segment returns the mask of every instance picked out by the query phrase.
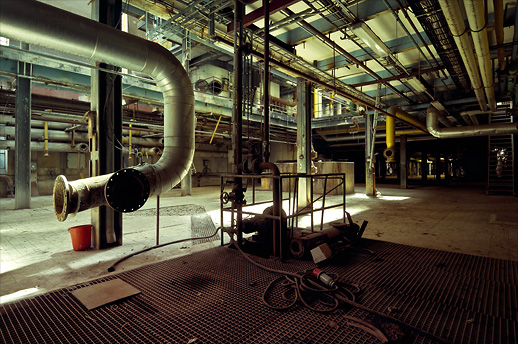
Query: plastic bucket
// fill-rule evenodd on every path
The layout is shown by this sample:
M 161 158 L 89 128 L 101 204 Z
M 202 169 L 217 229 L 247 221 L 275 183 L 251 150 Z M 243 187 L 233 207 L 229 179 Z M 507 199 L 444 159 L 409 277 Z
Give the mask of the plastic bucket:
M 71 236 L 73 249 L 75 251 L 80 251 L 85 250 L 90 248 L 91 244 L 91 233 L 92 225 L 80 225 L 78 226 L 70 227 L 69 230 Z

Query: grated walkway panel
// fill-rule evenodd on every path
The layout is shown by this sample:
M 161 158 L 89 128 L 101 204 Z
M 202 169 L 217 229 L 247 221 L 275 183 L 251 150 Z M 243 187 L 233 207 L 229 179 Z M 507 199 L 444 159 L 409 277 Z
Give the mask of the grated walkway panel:
M 248 262 L 236 251 L 223 246 L 186 256 L 154 264 L 5 305 L 0 307 L 0 340 L 5 343 L 377 343 L 377 338 L 357 327 L 348 326 L 344 315 L 365 319 L 371 316 L 363 310 L 344 308 L 330 314 L 320 314 L 298 306 L 287 312 L 280 312 L 269 309 L 261 303 L 260 297 L 264 289 L 277 275 L 259 269 Z M 338 273 L 343 280 L 359 284 L 363 291 L 357 302 L 388 315 L 391 309 L 398 310 L 390 315 L 454 343 L 515 343 L 518 339 L 518 262 L 492 259 L 407 246 L 365 239 L 362 246 L 376 252 L 375 256 L 352 251 L 344 253 L 324 267 L 326 271 Z M 114 278 L 120 278 L 142 291 L 139 295 L 88 311 L 70 294 L 73 290 Z M 297 272 L 313 267 L 310 261 L 290 261 L 286 263 L 253 257 L 257 261 L 274 268 Z M 432 339 L 410 332 L 408 343 L 433 343 Z

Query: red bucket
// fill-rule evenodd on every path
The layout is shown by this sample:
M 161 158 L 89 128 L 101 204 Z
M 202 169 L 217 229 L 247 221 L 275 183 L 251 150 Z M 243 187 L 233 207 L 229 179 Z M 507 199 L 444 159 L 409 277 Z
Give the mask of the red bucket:
M 92 225 L 80 225 L 78 226 L 70 227 L 69 230 L 71 236 L 73 248 L 74 251 L 80 251 L 85 250 L 90 248 L 91 244 L 91 235 Z

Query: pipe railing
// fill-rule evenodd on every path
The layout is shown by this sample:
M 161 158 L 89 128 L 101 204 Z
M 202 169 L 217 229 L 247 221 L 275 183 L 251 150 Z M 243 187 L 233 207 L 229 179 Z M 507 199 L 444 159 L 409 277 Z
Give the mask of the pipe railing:
M 54 208 L 59 221 L 64 221 L 69 214 L 100 205 L 108 204 L 117 211 L 128 212 L 136 210 L 142 206 L 151 195 L 157 195 L 172 188 L 187 174 L 192 163 L 194 151 L 194 95 L 191 81 L 179 61 L 165 48 L 157 44 L 94 21 L 36 1 L 3 1 L 0 13 L 0 35 L 9 38 L 54 49 L 90 59 L 90 60 L 114 65 L 148 75 L 154 80 L 164 96 L 164 151 L 158 162 L 152 165 L 144 164 L 102 176 L 93 177 L 69 183 L 63 175 L 56 180 L 54 191 Z

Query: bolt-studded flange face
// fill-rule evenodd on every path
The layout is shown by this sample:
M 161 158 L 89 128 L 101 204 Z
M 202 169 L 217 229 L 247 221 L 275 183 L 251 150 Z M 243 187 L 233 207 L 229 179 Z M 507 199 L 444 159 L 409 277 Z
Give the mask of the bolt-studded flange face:
M 70 204 L 69 203 L 70 193 L 67 178 L 63 175 L 61 175 L 56 178 L 53 190 L 53 196 L 54 210 L 57 217 L 59 221 L 65 221 L 67 218 L 69 212 L 69 208 Z
M 110 178 L 105 187 L 105 193 L 108 204 L 115 210 L 121 212 L 132 212 L 137 210 L 143 206 L 149 197 L 150 191 L 150 185 L 146 176 L 138 170 L 131 168 L 127 168 L 114 173 Z

